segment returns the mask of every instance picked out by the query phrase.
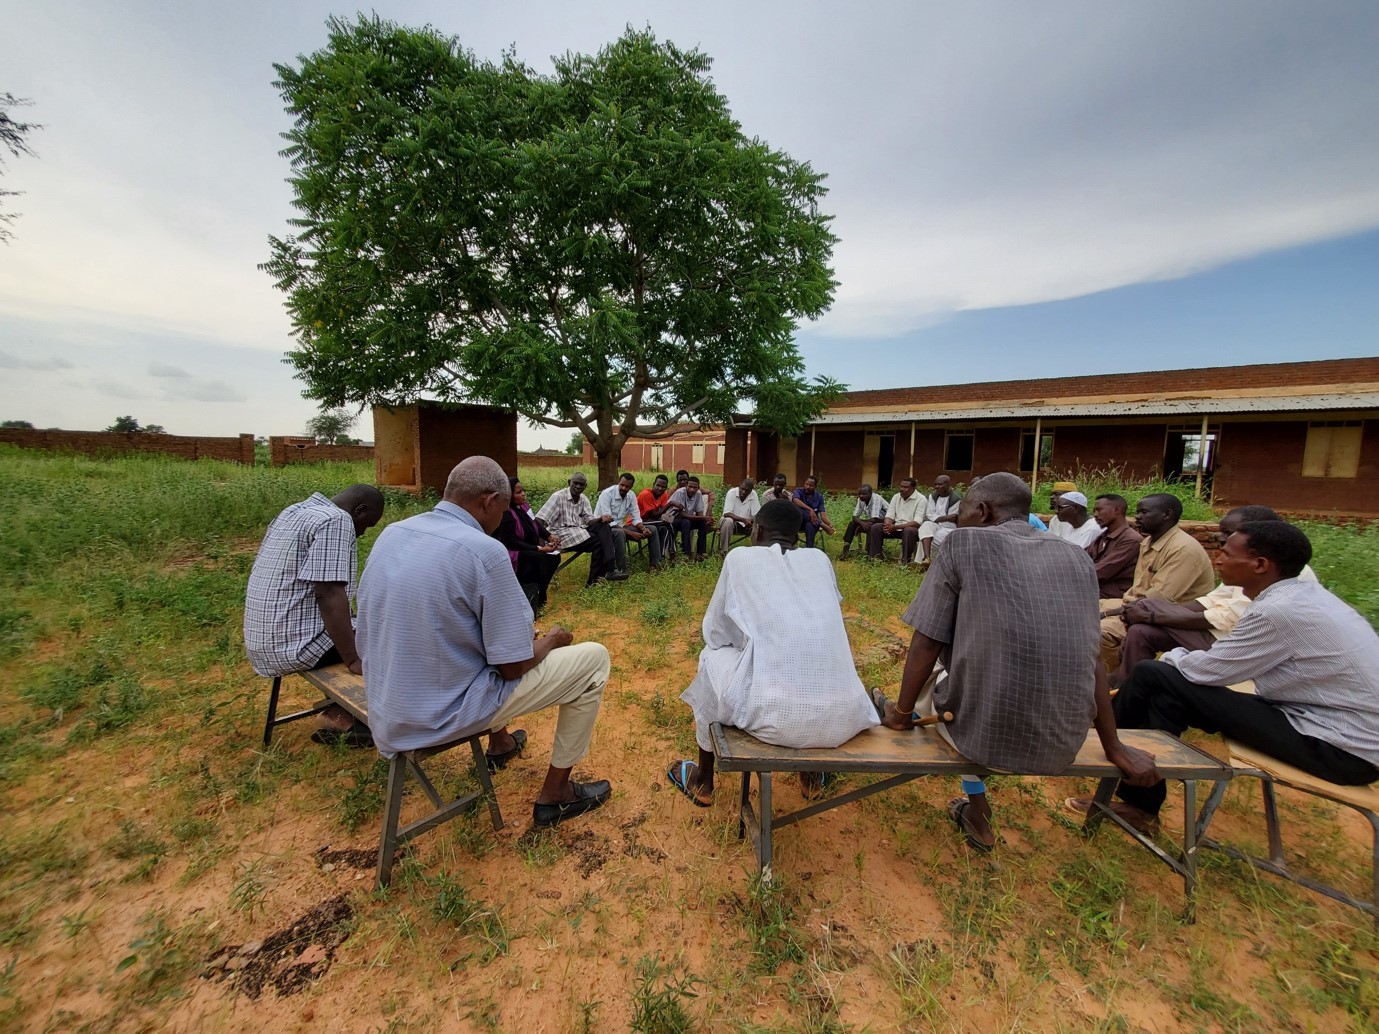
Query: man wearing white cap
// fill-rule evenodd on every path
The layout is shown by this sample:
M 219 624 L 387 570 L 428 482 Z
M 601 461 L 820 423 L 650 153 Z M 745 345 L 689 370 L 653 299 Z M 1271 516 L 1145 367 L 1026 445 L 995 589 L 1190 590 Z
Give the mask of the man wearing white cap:
M 1104 530 L 1098 522 L 1089 518 L 1086 497 L 1081 491 L 1072 490 L 1059 493 L 1055 501 L 1055 514 L 1048 525 L 1049 532 L 1084 549 L 1097 539 Z

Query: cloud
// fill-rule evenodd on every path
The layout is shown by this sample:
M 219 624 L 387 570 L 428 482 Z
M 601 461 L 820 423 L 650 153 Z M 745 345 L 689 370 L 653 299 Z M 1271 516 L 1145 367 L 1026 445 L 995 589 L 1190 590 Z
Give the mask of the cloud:
M 100 378 L 93 378 L 84 385 L 102 395 L 121 399 L 138 401 L 147 399 L 149 396 L 144 392 L 127 383 L 117 380 L 102 377 Z
M 72 361 L 62 357 L 50 357 L 42 359 L 25 359 L 13 356 L 4 352 L 0 352 L 0 368 L 37 371 L 49 371 L 73 369 L 77 366 Z
M 203 379 L 190 379 L 184 384 L 166 385 L 160 400 L 173 402 L 186 401 L 221 403 L 226 402 L 245 402 L 249 397 L 242 391 L 226 382 Z
M 147 371 L 150 376 L 158 378 L 165 378 L 186 379 L 192 376 L 189 372 L 180 367 L 155 361 L 150 363 Z

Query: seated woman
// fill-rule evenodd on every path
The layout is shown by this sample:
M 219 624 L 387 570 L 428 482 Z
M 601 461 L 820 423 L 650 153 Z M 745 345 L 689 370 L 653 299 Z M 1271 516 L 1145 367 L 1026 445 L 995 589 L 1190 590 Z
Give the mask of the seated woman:
M 535 610 L 545 606 L 549 583 L 559 565 L 559 540 L 534 521 L 522 484 L 518 478 L 510 476 L 511 502 L 493 536 L 507 548 L 517 579 Z

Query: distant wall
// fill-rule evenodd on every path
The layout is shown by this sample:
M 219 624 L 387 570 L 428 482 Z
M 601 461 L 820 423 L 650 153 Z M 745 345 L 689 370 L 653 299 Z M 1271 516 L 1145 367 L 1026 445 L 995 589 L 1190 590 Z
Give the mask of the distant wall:
M 299 445 L 290 443 L 301 440 L 284 436 L 270 436 L 269 441 L 270 465 L 275 466 L 329 462 L 346 462 L 373 461 L 375 453 L 373 446 L 320 444 Z
M 569 468 L 584 465 L 584 458 L 580 455 L 538 455 L 519 451 L 517 455 L 518 468 L 544 467 L 563 468 Z
M 143 432 L 105 432 L 23 429 L 0 429 L 0 442 L 28 448 L 97 456 L 139 452 L 163 454 L 191 460 L 212 459 L 249 464 L 254 464 L 254 435 L 242 434 L 236 437 L 195 437 Z

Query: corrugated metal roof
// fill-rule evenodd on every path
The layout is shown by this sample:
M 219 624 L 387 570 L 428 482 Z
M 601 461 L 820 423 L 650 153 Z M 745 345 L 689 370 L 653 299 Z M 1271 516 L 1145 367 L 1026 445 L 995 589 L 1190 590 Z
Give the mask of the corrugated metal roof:
M 1289 396 L 1167 399 L 1081 404 L 1048 405 L 1044 404 L 1004 405 L 976 408 L 905 410 L 876 413 L 838 412 L 825 414 L 810 423 L 815 426 L 918 422 L 924 423 L 984 420 L 1089 417 L 1189 416 L 1283 412 L 1299 412 L 1379 409 L 1379 392 Z

